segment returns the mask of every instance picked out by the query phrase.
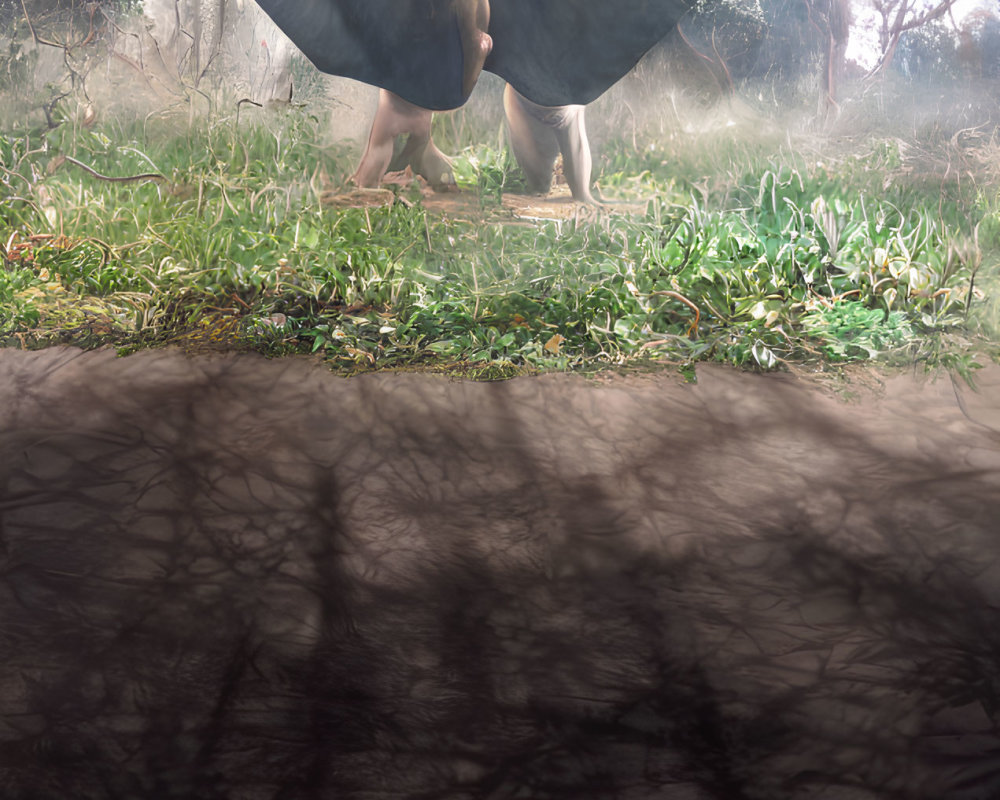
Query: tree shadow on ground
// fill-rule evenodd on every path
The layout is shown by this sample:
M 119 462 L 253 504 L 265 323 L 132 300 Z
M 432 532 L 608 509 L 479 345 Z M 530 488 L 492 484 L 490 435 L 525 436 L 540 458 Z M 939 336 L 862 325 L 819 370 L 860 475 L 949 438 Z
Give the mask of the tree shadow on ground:
M 150 352 L 131 357 L 54 350 L 0 354 L 0 589 L 0 779 L 6 798 L 674 798 L 991 798 L 1000 793 L 1000 624 L 1000 369 L 986 369 L 981 393 L 901 377 L 850 405 L 792 378 L 700 368 L 697 386 L 654 375 L 597 382 L 563 375 L 481 385 L 425 376 L 374 375 L 342 380 L 302 361 Z

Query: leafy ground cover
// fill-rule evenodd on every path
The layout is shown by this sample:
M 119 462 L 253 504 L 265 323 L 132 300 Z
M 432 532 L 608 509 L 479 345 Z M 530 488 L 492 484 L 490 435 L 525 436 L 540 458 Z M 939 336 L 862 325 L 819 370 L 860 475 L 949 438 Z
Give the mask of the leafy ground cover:
M 320 353 L 343 372 L 386 367 L 444 367 L 483 377 L 503 377 L 523 370 L 585 368 L 652 361 L 684 366 L 706 358 L 762 368 L 877 359 L 921 361 L 968 370 L 978 355 L 995 353 L 992 285 L 1000 244 L 1000 183 L 971 173 L 913 167 L 912 149 L 895 140 L 871 140 L 822 160 L 714 135 L 706 142 L 609 143 L 601 153 L 598 182 L 608 207 L 559 219 L 516 219 L 499 200 L 520 185 L 509 155 L 496 148 L 469 145 L 459 156 L 455 171 L 466 193 L 478 200 L 453 210 L 432 208 L 417 185 L 398 184 L 385 205 L 334 203 L 354 156 L 341 146 L 324 146 L 318 122 L 298 109 L 263 121 L 229 119 L 188 123 L 182 129 L 151 121 L 87 128 L 67 121 L 53 129 L 0 136 L 0 342 L 25 348 L 65 342 L 89 347 L 111 344 L 125 351 L 171 343 L 194 349 L 253 349 L 267 354 Z

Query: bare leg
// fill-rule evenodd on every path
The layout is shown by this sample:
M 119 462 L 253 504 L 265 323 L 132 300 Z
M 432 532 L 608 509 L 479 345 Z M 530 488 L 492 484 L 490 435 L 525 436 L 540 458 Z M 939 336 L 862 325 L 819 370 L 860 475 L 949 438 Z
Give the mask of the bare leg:
M 551 187 L 554 163 L 559 151 L 558 143 L 553 130 L 536 117 L 525 104 L 529 102 L 508 84 L 504 94 L 504 105 L 512 149 L 516 159 L 527 179 L 529 191 L 536 193 L 548 193 Z
M 361 187 L 377 187 L 390 166 L 400 163 L 400 168 L 409 165 L 436 188 L 455 184 L 449 160 L 436 148 L 431 139 L 431 126 L 432 112 L 412 104 L 383 88 L 379 94 L 378 106 L 366 150 L 352 180 Z M 404 135 L 408 136 L 405 146 L 396 159 L 392 158 L 395 139 Z
M 394 154 L 387 171 L 398 171 L 410 166 L 414 173 L 423 176 L 435 190 L 441 190 L 453 186 L 455 182 L 449 158 L 439 150 L 430 138 L 429 133 L 426 138 L 411 133 L 406 139 L 403 147 L 394 149 Z
M 415 105 L 384 89 L 380 89 L 378 105 L 365 152 L 353 177 L 354 182 L 361 187 L 374 187 L 379 184 L 387 171 L 410 167 L 436 189 L 453 186 L 455 182 L 449 159 L 434 144 L 431 138 L 432 111 Z M 454 0 L 454 10 L 458 22 L 463 54 L 463 91 L 467 96 L 473 89 L 492 46 L 492 38 L 486 33 L 489 23 L 489 0 Z M 395 149 L 396 139 L 401 136 L 407 137 L 402 149 Z
M 541 106 L 530 101 L 508 84 L 504 94 L 504 104 L 513 153 L 527 178 L 530 190 L 546 194 L 550 189 L 556 156 L 562 152 L 564 172 L 574 198 L 580 202 L 595 203 L 589 189 L 592 166 L 592 159 L 585 127 L 584 106 L 572 105 L 551 107 Z
M 592 170 L 592 156 L 585 126 L 585 107 L 581 105 L 565 107 L 566 113 L 572 117 L 566 124 L 557 125 L 555 131 L 563 161 L 563 172 L 574 198 L 579 201 L 593 204 L 595 201 L 590 191 L 590 182 Z
M 458 18 L 463 54 L 463 93 L 466 97 L 472 92 L 487 57 L 492 48 L 492 38 L 486 33 L 489 25 L 490 9 L 488 0 L 456 0 L 456 11 Z

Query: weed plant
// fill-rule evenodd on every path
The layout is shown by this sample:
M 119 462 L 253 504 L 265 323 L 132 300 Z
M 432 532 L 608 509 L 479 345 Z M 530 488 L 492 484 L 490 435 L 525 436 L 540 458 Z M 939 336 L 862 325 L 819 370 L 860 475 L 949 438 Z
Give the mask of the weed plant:
M 922 182 L 907 173 L 893 142 L 875 142 L 827 163 L 739 144 L 702 149 L 648 140 L 638 150 L 609 144 L 599 161 L 599 188 L 612 203 L 604 211 L 571 220 L 529 223 L 511 218 L 498 203 L 503 194 L 520 189 L 516 167 L 501 146 L 469 145 L 455 162 L 459 182 L 481 199 L 473 213 L 431 213 L 414 193 L 401 189 L 397 203 L 377 208 L 338 208 L 323 201 L 353 165 L 346 148 L 325 146 L 317 119 L 295 110 L 263 122 L 233 119 L 198 122 L 177 131 L 162 121 L 10 133 L 0 138 L 0 339 L 18 347 L 67 342 L 88 346 L 113 344 L 125 350 L 173 342 L 194 349 L 248 349 L 270 354 L 319 353 L 343 371 L 392 366 L 443 365 L 494 378 L 522 369 L 583 368 L 648 360 L 683 364 L 706 358 L 769 369 L 786 362 L 822 363 L 872 359 L 926 360 L 969 368 L 974 350 L 990 347 L 969 317 L 984 299 L 979 272 L 995 263 L 1000 246 L 997 186 L 955 182 Z

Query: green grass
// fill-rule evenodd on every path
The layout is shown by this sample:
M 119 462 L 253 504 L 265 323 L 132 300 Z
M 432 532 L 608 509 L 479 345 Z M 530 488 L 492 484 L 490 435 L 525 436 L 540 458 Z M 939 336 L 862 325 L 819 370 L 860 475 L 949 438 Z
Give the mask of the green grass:
M 733 143 L 710 147 L 611 144 L 598 161 L 603 196 L 639 204 L 645 213 L 610 211 L 584 221 L 515 224 L 499 207 L 500 196 L 521 186 L 508 153 L 480 144 L 466 148 L 455 163 L 459 183 L 479 197 L 479 212 L 467 217 L 429 213 L 411 191 L 391 207 L 335 209 L 323 203 L 324 168 L 340 182 L 354 159 L 343 147 L 323 147 L 317 120 L 294 111 L 263 124 L 220 120 L 177 129 L 151 123 L 86 130 L 67 124 L 46 133 L 12 133 L 0 138 L 0 340 L 15 346 L 113 344 L 125 351 L 171 343 L 189 347 L 255 350 L 269 354 L 320 353 L 341 370 L 418 366 L 457 368 L 480 377 L 503 377 L 525 369 L 589 369 L 605 364 L 665 362 L 684 366 L 705 358 L 765 369 L 788 363 L 899 359 L 968 367 L 978 351 L 996 352 L 976 309 L 997 307 L 981 289 L 1000 252 L 1000 189 L 987 183 L 931 181 L 907 176 L 892 142 L 873 142 L 829 165 Z M 159 172 L 163 181 L 108 182 L 62 158 L 68 156 L 109 177 Z

